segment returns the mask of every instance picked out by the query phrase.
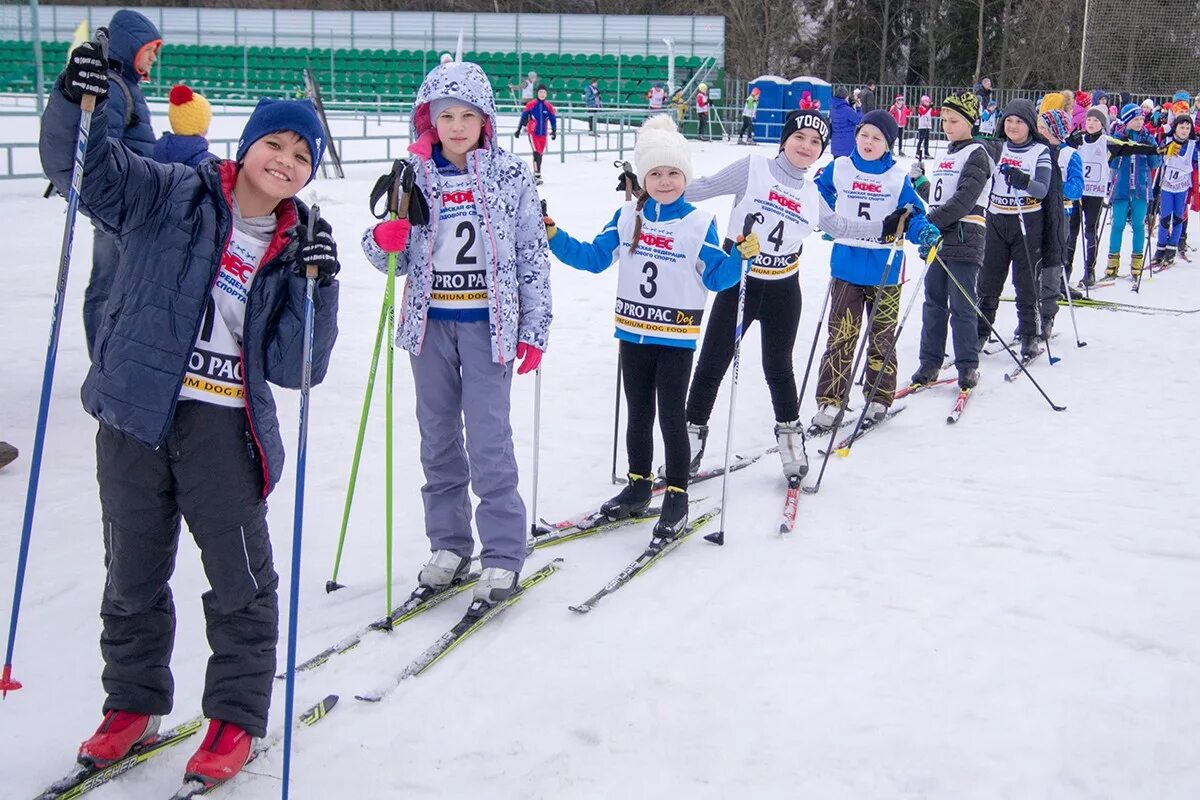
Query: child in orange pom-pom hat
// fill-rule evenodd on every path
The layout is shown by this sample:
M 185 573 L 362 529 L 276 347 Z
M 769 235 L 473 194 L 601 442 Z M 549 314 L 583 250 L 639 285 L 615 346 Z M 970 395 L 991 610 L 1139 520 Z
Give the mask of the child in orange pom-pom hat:
M 183 83 L 173 87 L 169 94 L 168 116 L 173 132 L 163 134 L 154 146 L 153 159 L 162 163 L 181 163 L 194 168 L 205 160 L 218 157 L 209 151 L 207 135 L 212 116 L 211 106 L 207 99 Z

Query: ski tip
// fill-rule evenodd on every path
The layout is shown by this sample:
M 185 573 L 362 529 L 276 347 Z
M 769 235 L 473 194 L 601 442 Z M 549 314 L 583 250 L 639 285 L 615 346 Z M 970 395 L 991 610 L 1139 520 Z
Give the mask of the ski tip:
M 725 537 L 723 529 L 706 535 L 705 534 L 704 539 L 709 542 L 719 546 L 723 546 L 725 542 Z
M 325 590 L 327 594 L 336 591 L 345 587 L 341 584 L 333 580 L 328 580 L 325 585 Z
M 569 606 L 569 610 L 575 613 L 580 615 L 588 613 L 591 609 L 591 606 L 583 605 L 573 605 Z
M 382 696 L 377 694 L 373 695 L 355 695 L 355 699 L 363 702 L 372 703 L 378 703 L 382 700 Z
M 850 453 L 850 447 L 841 447 L 834 450 L 834 451 L 838 456 L 843 458 L 847 457 Z

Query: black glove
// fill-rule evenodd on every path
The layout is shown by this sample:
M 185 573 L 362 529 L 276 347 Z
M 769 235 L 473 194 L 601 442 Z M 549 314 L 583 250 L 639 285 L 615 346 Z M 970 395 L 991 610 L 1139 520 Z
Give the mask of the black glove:
M 100 44 L 89 41 L 81 44 L 70 53 L 67 66 L 62 78 L 62 90 L 66 97 L 76 104 L 80 103 L 84 95 L 93 95 L 98 101 L 108 96 L 109 81 L 106 62 Z
M 552 130 L 550 136 L 551 140 L 556 140 L 556 134 L 557 136 L 556 130 Z
M 1083 143 L 1083 131 L 1077 130 L 1070 134 L 1067 140 L 1070 147 L 1079 148 Z
M 906 214 L 912 215 L 912 206 L 906 205 L 897 208 L 883 219 L 881 236 L 883 241 L 890 244 L 895 241 L 897 234 L 901 217 Z
M 340 270 L 340 265 L 337 259 L 337 247 L 332 235 L 332 228 L 326 220 L 320 218 L 315 225 L 313 237 L 309 241 L 306 227 L 301 227 L 300 245 L 293 271 L 302 277 L 306 277 L 306 269 L 309 264 L 318 268 L 317 284 L 323 287 L 330 285 Z
M 1000 167 L 1001 172 L 1005 177 L 1006 181 L 1009 186 L 1020 190 L 1024 190 L 1028 187 L 1032 177 L 1027 173 L 1009 164 L 1005 164 Z
M 620 192 L 624 192 L 626 188 L 626 182 L 627 176 L 633 195 L 638 194 L 641 190 L 636 174 L 626 171 L 622 169 L 619 173 L 618 183 L 617 181 L 616 191 Z

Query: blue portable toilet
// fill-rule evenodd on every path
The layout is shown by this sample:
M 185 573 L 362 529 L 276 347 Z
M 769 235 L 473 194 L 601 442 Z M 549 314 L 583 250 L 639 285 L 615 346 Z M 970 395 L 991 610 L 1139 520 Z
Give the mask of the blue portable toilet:
M 754 136 L 757 141 L 775 141 L 780 137 L 787 111 L 785 94 L 791 83 L 782 77 L 771 75 L 765 75 L 752 80 L 748 85 L 748 91 L 758 88 L 760 92 L 758 110 L 755 117 Z
M 832 106 L 833 88 L 828 82 L 811 76 L 800 76 L 792 79 L 786 93 L 786 101 L 788 105 L 788 110 L 797 109 L 803 96 L 803 92 L 808 91 L 812 99 L 820 102 L 820 112 L 828 117 Z

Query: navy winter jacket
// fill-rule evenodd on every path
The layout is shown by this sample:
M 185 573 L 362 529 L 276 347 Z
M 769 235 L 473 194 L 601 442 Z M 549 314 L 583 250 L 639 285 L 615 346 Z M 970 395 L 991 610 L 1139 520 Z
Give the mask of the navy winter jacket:
M 133 68 L 138 53 L 145 45 L 162 39 L 158 30 L 148 18 L 137 12 L 124 9 L 115 13 L 108 27 L 109 34 L 108 55 L 111 79 L 115 73 L 126 87 L 133 102 L 133 113 L 127 126 L 126 96 L 119 86 L 110 86 L 107 130 L 110 137 L 118 139 L 140 155 L 152 157 L 156 139 L 151 123 L 151 116 L 143 93 L 140 88 L 141 78 Z
M 832 137 L 831 142 L 831 152 L 834 157 L 851 155 L 855 148 L 855 131 L 861 119 L 861 114 L 849 104 L 846 99 L 835 96 L 832 101 L 831 116 Z
M 232 191 L 238 168 L 234 162 L 210 159 L 195 169 L 176 164 L 164 165 L 141 157 L 111 138 L 95 137 L 88 142 L 79 208 L 100 227 L 121 240 L 119 270 L 98 331 L 90 369 L 82 389 L 83 406 L 95 418 L 155 448 L 164 442 L 177 403 L 184 376 L 233 226 Z M 293 272 L 298 246 L 298 226 L 307 222 L 308 208 L 295 199 L 282 202 L 276 209 L 279 225 L 252 283 L 246 307 L 242 351 L 248 417 L 264 476 L 264 495 L 278 482 L 284 466 L 284 450 L 269 381 L 285 388 L 299 388 L 301 382 L 305 280 Z M 42 122 L 40 154 L 45 173 L 65 196 L 69 190 L 80 109 L 61 92 L 61 81 L 51 94 Z M 338 284 L 317 289 L 312 378 L 314 385 L 323 380 L 337 333 Z M 99 102 L 92 120 L 102 129 L 107 124 L 111 101 Z
M 195 168 L 199 166 L 205 160 L 219 158 L 214 154 L 208 150 L 209 144 L 207 138 L 201 135 L 181 136 L 167 131 L 156 143 L 153 152 L 153 159 L 163 164 L 178 163 Z

